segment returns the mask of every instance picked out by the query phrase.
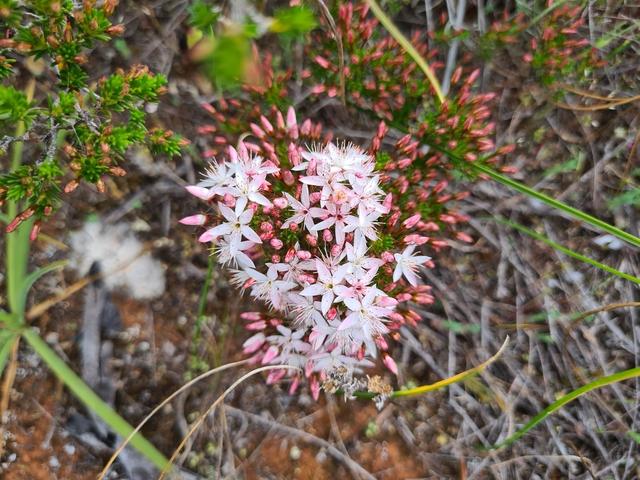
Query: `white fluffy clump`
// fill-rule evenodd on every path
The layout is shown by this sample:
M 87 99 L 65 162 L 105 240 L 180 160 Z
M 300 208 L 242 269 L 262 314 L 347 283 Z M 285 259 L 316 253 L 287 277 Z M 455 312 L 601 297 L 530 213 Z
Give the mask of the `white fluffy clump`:
M 93 263 L 98 261 L 103 275 L 102 280 L 109 289 L 121 289 L 136 299 L 149 299 L 161 295 L 165 290 L 165 273 L 161 263 L 153 258 L 151 254 L 147 252 L 143 253 L 143 244 L 135 237 L 129 225 L 122 223 L 111 225 L 98 221 L 87 221 L 82 229 L 71 233 L 69 242 L 72 250 L 70 257 L 70 265 L 82 276 L 87 275 Z

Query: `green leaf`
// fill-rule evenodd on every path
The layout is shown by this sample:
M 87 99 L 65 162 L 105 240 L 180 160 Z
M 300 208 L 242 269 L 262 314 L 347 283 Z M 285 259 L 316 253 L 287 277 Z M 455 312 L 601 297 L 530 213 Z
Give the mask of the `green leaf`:
M 64 267 L 69 262 L 66 260 L 61 260 L 59 261 L 53 262 L 32 272 L 24 278 L 23 284 L 21 290 L 22 294 L 21 303 L 17 307 L 17 311 L 24 311 L 26 304 L 28 294 L 34 283 L 43 276 L 48 273 Z
M 490 167 L 474 163 L 470 163 L 470 167 L 480 173 L 485 174 L 494 180 L 519 192 L 536 199 L 552 207 L 557 209 L 578 220 L 582 221 L 611 234 L 632 245 L 640 248 L 640 238 L 633 235 L 605 222 L 582 211 L 557 200 L 506 176 L 497 172 Z
M 212 5 L 202 0 L 197 0 L 188 7 L 189 14 L 189 24 L 194 27 L 201 30 L 208 30 L 216 24 L 220 15 L 219 11 Z
M 114 432 L 125 438 L 133 432 L 133 428 L 92 390 L 49 346 L 34 329 L 26 329 L 23 333 L 24 338 L 55 374 L 85 406 L 101 418 Z M 168 460 L 151 443 L 138 433 L 132 438 L 131 443 L 135 448 L 152 462 L 159 470 L 168 466 Z
M 210 65 L 209 72 L 218 87 L 223 88 L 229 88 L 238 85 L 242 80 L 249 57 L 250 53 L 250 45 L 246 36 L 241 34 L 225 34 L 218 37 L 213 51 L 210 58 Z
M 640 285 L 640 278 L 634 276 L 620 271 L 612 267 L 608 266 L 586 256 L 576 252 L 554 241 L 543 235 L 522 225 L 500 217 L 496 217 L 495 220 L 500 223 L 507 225 L 537 240 L 542 242 L 563 253 L 575 259 L 598 268 L 619 277 Z
M 640 188 L 636 188 L 625 192 L 612 198 L 608 203 L 609 208 L 613 209 L 619 207 L 629 205 L 640 206 Z
M 640 444 L 640 433 L 633 431 L 632 432 L 631 430 L 627 432 L 627 435 L 637 443 Z
M 640 377 L 640 367 L 630 369 L 607 376 L 601 377 L 561 397 L 531 419 L 525 426 L 503 441 L 488 448 L 482 448 L 482 450 L 493 450 L 503 448 L 512 444 L 538 425 L 550 415 L 569 403 L 581 396 L 593 390 L 629 379 L 637 377 Z
M 0 377 L 2 376 L 12 348 L 14 343 L 18 338 L 18 334 L 7 331 L 2 331 L 0 334 Z
M 270 30 L 276 33 L 287 34 L 293 36 L 301 36 L 315 28 L 317 24 L 313 11 L 306 7 L 302 6 L 296 6 L 294 7 L 278 9 L 275 13 L 274 20 L 270 26 Z

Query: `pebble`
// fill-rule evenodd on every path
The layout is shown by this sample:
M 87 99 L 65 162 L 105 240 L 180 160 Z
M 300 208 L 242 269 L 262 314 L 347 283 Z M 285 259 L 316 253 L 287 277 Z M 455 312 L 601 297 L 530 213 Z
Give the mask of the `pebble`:
M 289 453 L 290 458 L 295 461 L 300 459 L 302 453 L 299 447 L 295 446 L 292 446 Z

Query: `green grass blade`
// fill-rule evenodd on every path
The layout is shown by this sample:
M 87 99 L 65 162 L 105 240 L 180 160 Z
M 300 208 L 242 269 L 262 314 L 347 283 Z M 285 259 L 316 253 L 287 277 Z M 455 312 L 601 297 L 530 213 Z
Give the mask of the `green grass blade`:
M 133 428 L 94 392 L 49 346 L 34 329 L 26 329 L 22 334 L 24 338 L 54 373 L 72 392 L 75 396 L 97 415 L 115 432 L 125 438 L 133 432 Z M 142 454 L 147 458 L 159 469 L 165 468 L 168 464 L 168 460 L 147 440 L 140 434 L 135 434 L 130 443 Z
M 34 283 L 47 273 L 64 267 L 69 262 L 66 260 L 59 260 L 51 263 L 34 271 L 24 278 L 21 290 L 22 294 L 20 299 L 20 303 L 16 306 L 16 311 L 23 312 L 26 306 L 27 295 Z
M 609 233 L 634 246 L 640 247 L 640 238 L 622 230 L 584 212 L 557 200 L 499 173 L 485 165 L 467 162 L 453 154 L 435 145 L 429 146 L 464 164 L 470 165 L 476 172 L 483 173 L 494 180 L 515 190 L 525 194 L 565 213 L 574 218 L 589 224 Z M 445 99 L 437 79 L 425 60 L 393 23 L 380 7 L 375 0 L 366 0 L 373 12 L 380 22 L 413 59 L 424 72 L 436 92 L 439 99 L 442 103 Z M 546 10 L 543 14 L 547 14 Z
M 444 103 L 445 97 L 439 82 L 433 71 L 426 61 L 414 47 L 411 43 L 400 31 L 389 17 L 385 13 L 375 0 L 365 0 L 371 10 L 380 22 L 387 30 L 391 35 L 405 50 L 413 59 L 425 74 L 428 80 L 433 88 L 440 103 Z
M 488 166 L 471 163 L 471 167 L 480 173 L 485 174 L 494 180 L 513 189 L 538 200 L 552 207 L 564 212 L 574 218 L 589 224 L 615 236 L 636 247 L 640 247 L 640 238 L 633 235 L 607 223 L 580 210 L 559 201 L 521 183 L 497 172 Z
M 582 262 L 593 266 L 614 275 L 640 285 L 640 278 L 634 276 L 620 271 L 614 268 L 601 263 L 586 256 L 576 252 L 560 244 L 537 232 L 522 225 L 500 217 L 496 217 L 495 220 L 500 223 L 507 225 L 537 240 L 542 242 L 559 251 L 569 256 Z
M 27 271 L 28 255 L 30 247 L 29 236 L 33 223 L 33 218 L 21 224 L 14 232 L 6 235 L 6 242 L 7 294 L 9 307 L 14 313 L 22 315 L 22 311 L 16 308 L 20 305 L 22 281 Z M 14 171 L 21 165 L 24 146 L 23 142 L 16 142 L 12 145 L 10 171 Z M 13 220 L 18 213 L 18 203 L 8 200 L 6 217 Z M 29 102 L 33 97 L 36 82 L 32 79 L 27 86 L 26 91 Z M 17 122 L 15 133 L 17 137 L 22 136 L 26 130 L 25 122 Z
M 630 369 L 607 376 L 601 377 L 563 396 L 548 406 L 529 421 L 525 426 L 509 437 L 501 442 L 488 448 L 487 450 L 493 450 L 502 448 L 512 444 L 521 438 L 549 416 L 567 404 L 581 396 L 593 390 L 622 381 L 640 376 L 640 367 Z
M 15 340 L 16 341 L 19 335 L 8 331 L 4 331 L 0 333 L 0 377 L 2 376 L 12 348 Z

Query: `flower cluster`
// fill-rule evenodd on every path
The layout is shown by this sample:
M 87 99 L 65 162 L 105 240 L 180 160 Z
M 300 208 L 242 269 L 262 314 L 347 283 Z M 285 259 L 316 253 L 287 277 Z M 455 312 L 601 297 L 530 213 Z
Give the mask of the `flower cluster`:
M 580 28 L 584 25 L 585 19 L 580 15 L 584 7 L 572 1 L 558 7 L 542 19 L 540 26 L 540 34 L 530 39 L 530 50 L 523 55 L 523 60 L 530 64 L 544 85 L 551 85 L 568 79 L 579 80 L 595 68 L 600 68 L 606 65 L 605 61 L 598 57 L 597 50 L 591 45 L 589 40 L 580 35 Z M 555 6 L 553 0 L 547 0 L 547 9 Z
M 254 335 L 244 343 L 245 351 L 262 364 L 288 364 L 300 367 L 309 379 L 312 391 L 317 397 L 320 383 L 333 368 L 346 367 L 352 372 L 373 364 L 371 360 L 379 356 L 391 371 L 396 371 L 395 361 L 387 354 L 387 336 L 407 322 L 414 322 L 420 317 L 408 306 L 408 302 L 428 304 L 433 302 L 429 287 L 420 283 L 419 268 L 432 265 L 430 257 L 419 254 L 416 247 L 430 240 L 418 234 L 425 223 L 419 213 L 400 222 L 401 213 L 392 193 L 383 191 L 383 184 L 391 185 L 389 175 L 376 170 L 375 157 L 352 145 L 329 143 L 309 150 L 291 141 L 285 156 L 272 155 L 268 159 L 256 153 L 257 146 L 240 142 L 237 149 L 228 146 L 228 161 L 212 161 L 203 181 L 187 190 L 211 205 L 214 212 L 194 215 L 180 220 L 185 224 L 206 226 L 199 240 L 212 243 L 219 263 L 230 268 L 234 284 L 249 291 L 252 297 L 268 305 L 269 313 L 249 312 L 242 315 Z M 293 109 L 289 109 L 284 125 L 290 137 L 296 140 L 302 129 L 298 124 Z M 288 371 L 280 370 L 270 374 L 269 381 L 280 380 Z M 290 389 L 295 390 L 301 377 L 295 372 Z M 265 117 L 263 127 L 274 129 Z
M 344 44 L 344 65 L 339 65 L 338 59 L 328 60 L 335 47 L 334 40 L 319 32 L 308 47 L 308 57 L 312 59 L 312 65 L 308 75 L 311 91 L 317 98 L 338 96 L 342 82 L 346 92 L 345 101 L 375 119 L 400 128 L 417 139 L 422 147 L 428 146 L 431 150 L 430 161 L 439 163 L 442 168 L 455 168 L 470 174 L 469 163 L 497 164 L 501 156 L 514 150 L 511 146 L 497 150 L 493 138 L 495 124 L 491 120 L 490 102 L 497 96 L 491 93 L 478 94 L 475 90 L 480 71 L 470 64 L 470 56 L 465 54 L 451 76 L 451 90 L 444 102 L 434 101 L 435 93 L 414 61 L 369 12 L 368 5 L 361 3 L 343 3 L 338 8 L 336 24 Z M 410 41 L 435 72 L 445 67 L 434 44 L 444 41 L 441 33 L 432 32 L 429 38 L 422 38 L 417 31 Z M 503 171 L 512 170 L 507 166 Z

